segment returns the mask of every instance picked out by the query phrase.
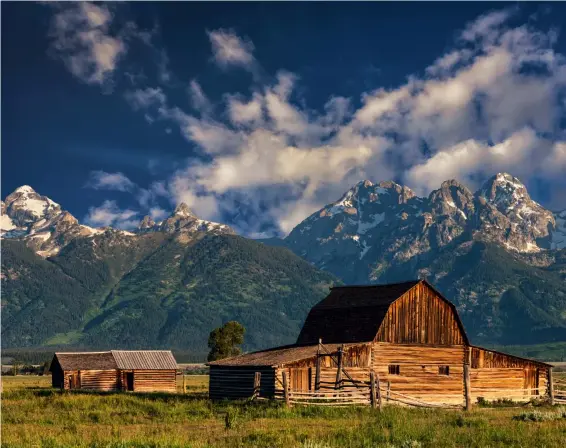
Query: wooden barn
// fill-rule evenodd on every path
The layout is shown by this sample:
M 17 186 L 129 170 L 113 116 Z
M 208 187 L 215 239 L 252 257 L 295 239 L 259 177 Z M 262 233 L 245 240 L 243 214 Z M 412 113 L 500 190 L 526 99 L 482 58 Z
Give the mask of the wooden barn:
M 295 344 L 247 354 L 210 363 L 210 397 L 214 399 L 250 397 L 254 390 L 264 397 L 280 397 L 283 393 L 283 371 L 290 390 L 305 392 L 341 388 L 351 383 L 368 383 L 371 372 L 394 393 L 427 403 L 462 404 L 468 395 L 468 404 L 479 399 L 492 400 L 500 398 L 528 399 L 548 393 L 551 365 L 474 346 L 470 344 L 455 306 L 424 280 L 384 285 L 334 287 L 328 296 L 311 309 Z
M 176 392 L 176 375 L 178 367 L 175 359 L 170 351 L 152 350 L 143 350 L 131 351 L 113 350 L 105 352 L 93 352 L 55 353 L 50 369 L 52 373 L 52 386 L 69 390 L 78 389 L 108 391 L 161 392 Z

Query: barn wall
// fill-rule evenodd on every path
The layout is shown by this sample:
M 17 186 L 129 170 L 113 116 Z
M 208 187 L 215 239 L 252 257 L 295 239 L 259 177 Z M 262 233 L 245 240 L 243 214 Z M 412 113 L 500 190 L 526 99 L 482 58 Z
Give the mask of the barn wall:
M 375 341 L 408 344 L 457 345 L 465 344 L 465 337 L 458 323 L 455 309 L 425 284 L 419 283 L 390 305 L 389 309 L 378 331 Z
M 373 344 L 372 363 L 372 368 L 378 375 L 382 383 L 390 382 L 392 391 L 433 403 L 453 403 L 462 404 L 464 395 L 463 382 L 464 346 L 426 346 L 402 344 L 393 344 L 377 342 Z M 389 373 L 389 365 L 399 366 L 399 375 Z M 449 375 L 440 374 L 438 369 L 446 365 L 449 369 Z
M 176 370 L 135 370 L 133 375 L 134 379 L 134 392 L 176 392 Z
M 255 372 L 261 372 L 260 387 L 260 396 L 265 397 L 273 397 L 275 394 L 275 372 L 274 368 L 266 366 L 216 366 L 212 365 L 210 369 L 209 395 L 211 399 L 235 399 L 248 398 L 252 396 L 254 383 Z
M 105 391 L 118 390 L 118 370 L 81 370 L 79 373 L 80 388 L 85 389 Z
M 522 396 L 526 400 L 538 395 L 547 395 L 549 368 L 541 364 L 509 355 L 477 347 L 471 347 L 470 360 L 470 376 L 473 401 L 480 397 L 489 400 L 495 400 L 499 398 L 508 398 L 512 396 L 516 400 L 520 400 Z M 517 389 L 539 388 L 539 391 L 521 392 Z

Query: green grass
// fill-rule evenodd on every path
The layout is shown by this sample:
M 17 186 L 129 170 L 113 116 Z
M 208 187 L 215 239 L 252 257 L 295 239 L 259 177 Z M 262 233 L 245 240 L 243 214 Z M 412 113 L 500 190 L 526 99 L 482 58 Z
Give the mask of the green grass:
M 526 408 L 477 408 L 470 412 L 444 410 L 385 407 L 381 413 L 368 407 L 358 408 L 286 407 L 269 401 L 251 402 L 210 402 L 206 395 L 207 377 L 189 376 L 188 394 L 153 394 L 62 392 L 48 388 L 50 377 L 3 377 L 2 418 L 2 447 L 9 447 L 210 447 L 300 447 L 304 448 L 343 447 L 508 447 L 561 447 L 566 445 L 566 419 L 558 416 L 560 408 L 539 407 L 535 410 Z

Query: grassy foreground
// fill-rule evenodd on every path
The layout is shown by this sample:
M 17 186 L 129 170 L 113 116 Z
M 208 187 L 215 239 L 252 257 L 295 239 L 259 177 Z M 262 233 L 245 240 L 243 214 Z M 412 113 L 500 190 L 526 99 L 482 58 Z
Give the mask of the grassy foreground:
M 312 448 L 335 447 L 508 447 L 566 447 L 566 421 L 561 410 L 542 407 L 536 410 L 520 408 L 478 408 L 469 413 L 458 411 L 387 407 L 380 413 L 369 408 L 285 408 L 277 403 L 262 402 L 248 403 L 211 403 L 206 397 L 207 377 L 187 376 L 188 393 L 183 395 L 115 393 L 101 394 L 79 392 L 67 393 L 48 388 L 49 377 L 31 377 L 3 377 L 2 412 L 2 447 L 297 447 Z

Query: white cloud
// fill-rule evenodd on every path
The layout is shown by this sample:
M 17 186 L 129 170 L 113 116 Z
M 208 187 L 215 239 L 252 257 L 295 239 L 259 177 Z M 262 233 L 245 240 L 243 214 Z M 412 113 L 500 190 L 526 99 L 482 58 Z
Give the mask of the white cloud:
M 204 114 L 208 113 L 211 109 L 211 104 L 209 100 L 202 89 L 201 85 L 195 80 L 191 80 L 188 91 L 191 102 L 194 108 Z
M 212 47 L 214 61 L 221 67 L 225 68 L 231 65 L 250 68 L 254 63 L 254 59 L 253 54 L 254 46 L 252 42 L 241 38 L 235 34 L 232 30 L 219 29 L 214 31 L 208 32 L 208 34 Z
M 52 49 L 64 62 L 71 73 L 78 78 L 89 84 L 103 84 L 109 81 L 120 59 L 126 51 L 126 44 L 120 37 L 111 34 L 110 27 L 113 17 L 111 12 L 106 5 L 97 5 L 86 2 L 58 4 L 53 7 L 60 8 L 51 21 L 50 37 L 52 38 Z
M 195 80 L 189 86 L 190 97 L 200 116 L 191 115 L 178 108 L 169 108 L 164 93 L 158 89 L 139 91 L 132 104 L 142 109 L 159 107 L 159 116 L 175 123 L 188 142 L 200 150 L 200 158 L 192 159 L 168 181 L 168 190 L 173 203 L 185 202 L 203 218 L 219 220 L 227 213 L 248 234 L 261 234 L 268 223 L 273 220 L 281 231 L 286 232 L 316 209 L 338 198 L 348 188 L 364 177 L 375 181 L 402 178 L 423 195 L 448 178 L 456 178 L 471 186 L 498 171 L 508 171 L 526 181 L 539 177 L 557 180 L 564 167 L 565 151 L 560 141 L 560 121 L 566 106 L 560 99 L 566 88 L 566 64 L 564 56 L 554 51 L 555 34 L 534 29 L 530 26 L 509 27 L 508 20 L 516 11 L 512 8 L 484 15 L 468 25 L 459 35 L 455 45 L 424 69 L 425 76 L 409 76 L 406 82 L 396 87 L 382 88 L 361 95 L 361 106 L 354 108 L 354 99 L 331 95 L 320 112 L 309 109 L 296 86 L 301 81 L 295 74 L 280 70 L 272 82 L 253 83 L 250 96 L 227 92 L 223 95 L 225 110 L 215 114 L 208 99 Z M 220 67 L 241 66 L 253 71 L 258 65 L 253 55 L 253 44 L 238 37 L 233 31 L 219 30 L 209 33 L 215 60 Z
M 111 173 L 103 171 L 93 171 L 91 174 L 91 178 L 88 184 L 89 187 L 96 189 L 101 189 L 121 191 L 130 191 L 135 188 L 135 184 L 121 172 Z
M 159 108 L 162 108 L 166 106 L 166 96 L 161 88 L 153 88 L 149 87 L 144 89 L 138 89 L 134 91 L 126 92 L 125 96 L 132 107 L 136 110 L 144 110 L 155 106 Z
M 158 221 L 159 221 L 165 218 L 169 213 L 165 210 L 159 207 L 153 207 L 149 209 L 149 214 L 153 220 Z
M 115 201 L 109 200 L 105 200 L 101 206 L 97 207 L 90 207 L 89 212 L 85 218 L 85 222 L 89 225 L 94 227 L 111 226 L 123 229 L 130 229 L 135 227 L 139 221 L 131 219 L 137 215 L 136 211 L 129 209 L 120 209 Z

